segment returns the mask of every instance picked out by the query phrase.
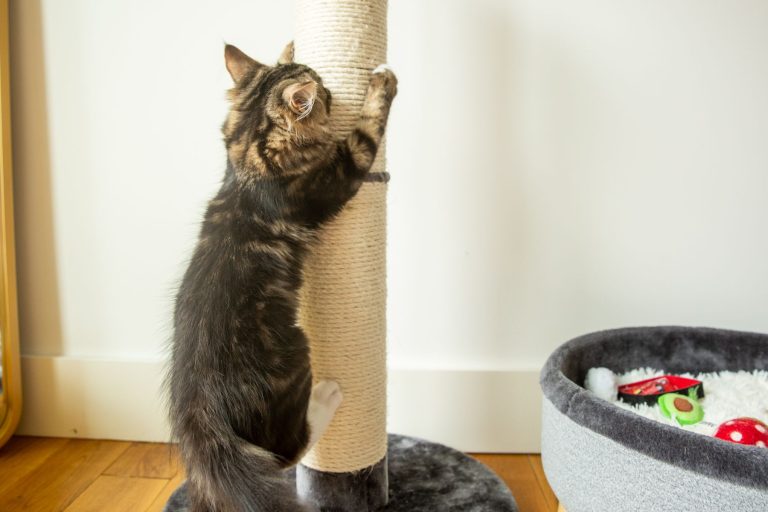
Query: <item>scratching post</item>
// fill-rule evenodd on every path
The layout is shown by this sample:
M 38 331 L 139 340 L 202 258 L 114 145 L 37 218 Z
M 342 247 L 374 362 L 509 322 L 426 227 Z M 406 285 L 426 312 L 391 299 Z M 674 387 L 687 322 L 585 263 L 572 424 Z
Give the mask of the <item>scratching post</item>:
M 315 380 L 336 380 L 340 385 L 345 398 L 323 438 L 286 477 L 295 479 L 298 493 L 322 512 L 399 512 L 468 510 L 487 512 L 517 512 L 516 502 L 503 482 L 478 461 L 446 446 L 408 437 L 386 434 L 386 202 L 387 180 L 382 146 L 367 181 L 334 221 L 324 228 L 306 264 L 299 320 L 311 343 L 311 361 Z M 339 136 L 350 133 L 359 117 L 372 69 L 386 62 L 387 0 L 296 0 L 295 62 L 307 64 L 317 71 L 332 94 L 332 121 Z M 186 482 L 170 497 L 164 512 L 186 512 L 188 508 Z
M 344 400 L 328 430 L 318 444 L 307 454 L 297 472 L 297 485 L 301 495 L 322 508 L 354 512 L 373 510 L 387 504 L 386 363 L 386 181 L 384 150 L 380 148 L 369 178 L 339 216 L 325 228 L 306 265 L 300 321 L 311 342 L 312 369 L 316 380 L 327 379 L 339 382 Z M 387 0 L 298 0 L 296 10 L 295 59 L 316 70 L 332 93 L 332 121 L 337 134 L 343 136 L 351 132 L 358 120 L 372 70 L 386 60 Z

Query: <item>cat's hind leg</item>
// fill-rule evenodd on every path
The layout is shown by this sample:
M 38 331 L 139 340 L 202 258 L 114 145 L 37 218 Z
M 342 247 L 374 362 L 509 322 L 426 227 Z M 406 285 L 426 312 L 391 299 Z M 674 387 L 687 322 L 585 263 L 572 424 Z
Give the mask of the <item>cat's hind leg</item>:
M 308 407 L 307 416 L 307 421 L 310 432 L 310 438 L 306 450 L 311 449 L 319 440 L 325 432 L 343 399 L 343 395 L 337 382 L 333 381 L 320 381 L 313 387 Z

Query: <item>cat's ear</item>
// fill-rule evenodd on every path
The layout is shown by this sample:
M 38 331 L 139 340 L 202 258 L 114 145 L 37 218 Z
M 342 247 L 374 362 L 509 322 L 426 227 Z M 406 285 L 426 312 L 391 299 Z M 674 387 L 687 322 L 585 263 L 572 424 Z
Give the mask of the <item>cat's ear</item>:
M 249 70 L 263 66 L 262 64 L 256 61 L 247 55 L 235 46 L 227 44 L 225 47 L 225 61 L 226 67 L 234 82 L 238 82 Z
M 317 94 L 317 83 L 311 80 L 303 83 L 295 83 L 287 86 L 283 92 L 283 98 L 293 112 L 298 115 L 298 119 L 302 119 L 311 113 Z
M 286 46 L 282 52 L 278 60 L 278 64 L 280 65 L 292 63 L 294 62 L 294 41 L 290 41 Z

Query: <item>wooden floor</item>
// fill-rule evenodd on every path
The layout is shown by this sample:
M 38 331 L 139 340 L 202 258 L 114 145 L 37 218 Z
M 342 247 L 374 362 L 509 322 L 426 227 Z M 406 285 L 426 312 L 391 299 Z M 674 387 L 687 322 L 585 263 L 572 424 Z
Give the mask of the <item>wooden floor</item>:
M 0 452 L 0 512 L 21 511 L 46 512 L 60 511 L 77 512 L 91 511 L 108 512 L 160 512 L 171 493 L 184 479 L 173 446 L 164 444 L 25 437 L 14 437 Z M 475 456 L 496 472 L 512 489 L 521 512 L 556 512 L 557 502 L 545 479 L 539 455 L 493 455 L 485 454 Z

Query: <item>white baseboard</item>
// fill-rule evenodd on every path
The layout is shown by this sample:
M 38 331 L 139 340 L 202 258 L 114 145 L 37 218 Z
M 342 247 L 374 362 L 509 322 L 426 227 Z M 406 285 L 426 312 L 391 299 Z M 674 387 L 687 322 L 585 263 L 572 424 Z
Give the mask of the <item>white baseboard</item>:
M 465 451 L 531 453 L 540 451 L 540 415 L 541 399 L 537 371 L 514 371 L 389 369 L 389 431 L 421 437 L 446 444 Z M 106 360 L 63 357 L 22 356 L 24 406 L 19 432 L 25 435 L 151 441 L 169 441 L 169 432 L 160 391 L 163 373 L 163 361 Z
M 24 435 L 167 442 L 170 437 L 160 392 L 163 375 L 162 361 L 109 360 L 66 357 L 22 356 L 22 418 L 17 432 Z

